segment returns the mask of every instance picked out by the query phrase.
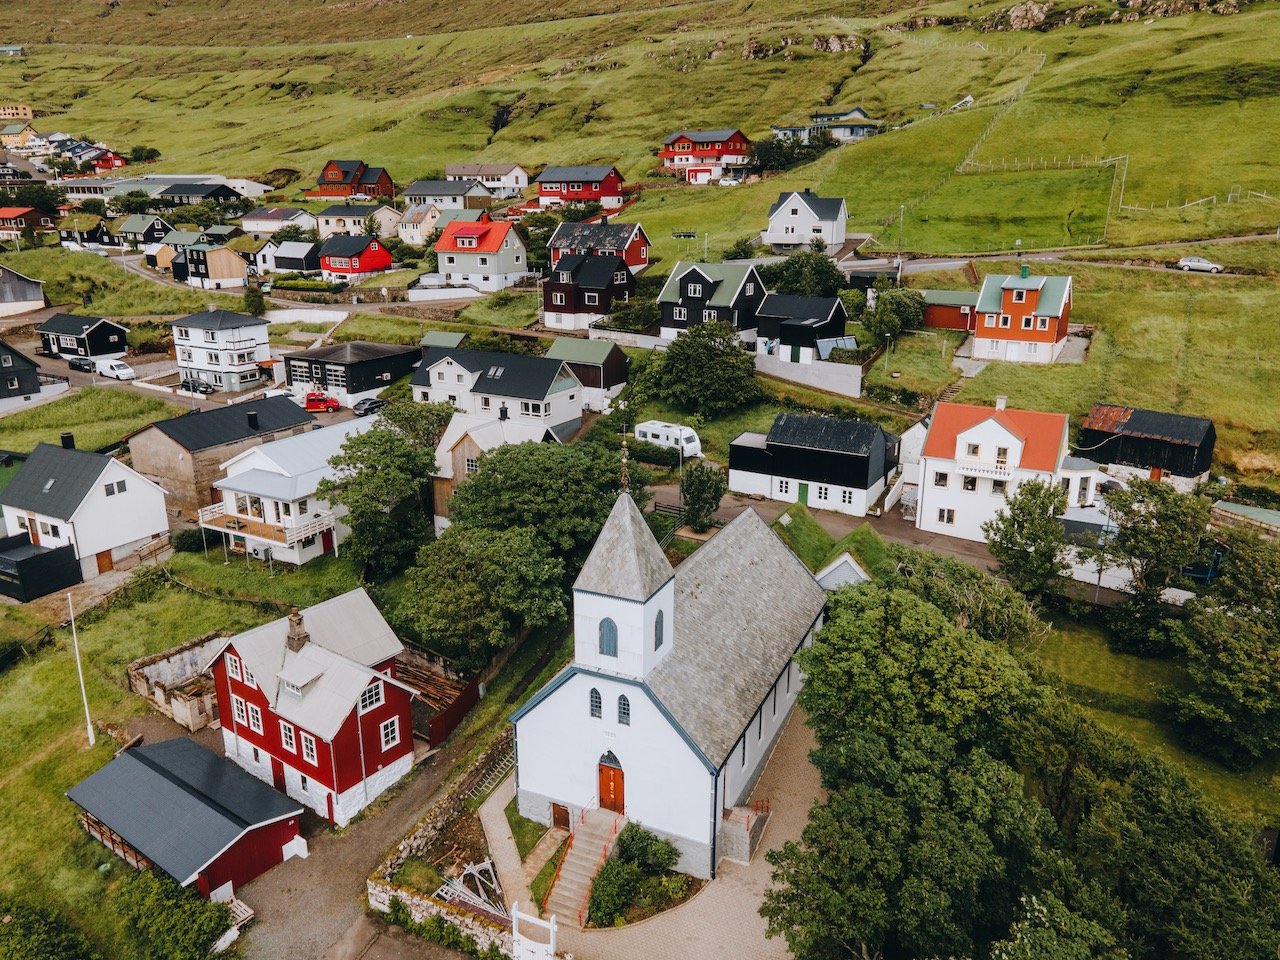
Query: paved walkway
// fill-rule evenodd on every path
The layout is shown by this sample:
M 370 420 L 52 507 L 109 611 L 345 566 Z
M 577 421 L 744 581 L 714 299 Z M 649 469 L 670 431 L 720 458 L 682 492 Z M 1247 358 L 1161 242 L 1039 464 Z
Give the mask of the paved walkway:
M 505 813 L 505 808 L 515 795 L 515 774 L 508 776 L 479 808 L 478 815 L 485 833 L 490 854 L 508 907 L 514 902 L 521 904 L 524 912 L 534 912 L 530 906 L 532 898 L 517 847 Z

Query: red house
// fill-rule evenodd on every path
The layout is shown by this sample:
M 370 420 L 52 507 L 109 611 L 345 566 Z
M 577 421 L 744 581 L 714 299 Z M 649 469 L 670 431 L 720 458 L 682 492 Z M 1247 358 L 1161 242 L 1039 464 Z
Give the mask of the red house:
M 361 160 L 331 160 L 324 165 L 317 179 L 317 187 L 306 192 L 306 197 L 385 197 L 390 198 L 394 196 L 394 185 L 387 171 L 381 167 L 369 167 Z
M 978 293 L 969 291 L 935 290 L 925 289 L 920 291 L 925 301 L 924 326 L 928 328 L 960 330 L 974 332 L 974 322 Z
M 38 233 L 44 233 L 56 230 L 56 218 L 35 208 L 10 206 L 0 208 L 0 239 L 12 239 L 21 237 L 24 231 L 28 230 Z
M 205 669 L 213 672 L 225 754 L 246 771 L 341 827 L 413 768 L 414 757 L 410 707 L 414 691 L 396 678 L 396 657 L 404 648 L 363 589 L 357 589 L 309 608 L 304 615 L 296 609 L 288 616 L 229 638 Z
M 536 179 L 539 189 L 539 203 L 541 207 L 598 202 L 605 209 L 615 209 L 621 206 L 624 200 L 622 175 L 612 166 L 565 166 L 546 168 Z
M 1037 363 L 1053 363 L 1063 349 L 1068 334 L 1072 299 L 1072 278 L 1068 276 L 1032 276 L 1028 265 L 1023 264 L 1018 275 L 989 275 L 985 277 L 975 306 L 973 360 L 985 359 Z
M 86 831 L 135 868 L 161 870 L 183 886 L 192 886 L 203 896 L 220 902 L 232 898 L 234 891 L 284 860 L 309 855 L 306 840 L 299 834 L 302 806 L 190 740 L 180 738 L 126 749 L 105 766 L 67 792 L 68 797 L 81 808 L 80 820 Z
M 633 274 L 638 274 L 649 266 L 650 242 L 641 225 L 633 223 L 612 223 L 605 219 L 595 223 L 575 222 L 562 222 L 557 227 L 548 243 L 551 267 L 555 267 L 562 256 L 570 254 L 589 256 L 621 256 Z
M 103 148 L 90 162 L 97 171 L 106 171 L 123 167 L 127 165 L 127 159 L 121 155 L 112 150 Z
M 734 129 L 680 131 L 666 138 L 658 154 L 665 169 L 690 184 L 707 184 L 725 177 L 734 177 L 744 172 L 751 159 L 751 142 L 740 130 Z
M 377 237 L 361 236 L 333 235 L 326 240 L 320 250 L 320 257 L 322 277 L 327 282 L 338 283 L 361 279 L 373 274 L 389 269 L 393 261 L 391 254 Z

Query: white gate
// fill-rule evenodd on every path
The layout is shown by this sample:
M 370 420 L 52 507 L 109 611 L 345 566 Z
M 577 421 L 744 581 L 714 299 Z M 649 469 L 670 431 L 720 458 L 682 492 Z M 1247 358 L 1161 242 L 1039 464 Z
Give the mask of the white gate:
M 548 921 L 544 921 L 535 916 L 525 915 L 520 912 L 518 903 L 513 903 L 511 910 L 514 960 L 552 960 L 556 955 L 556 919 L 553 914 Z M 537 938 L 531 938 L 522 930 L 522 926 L 531 926 L 540 933 Z

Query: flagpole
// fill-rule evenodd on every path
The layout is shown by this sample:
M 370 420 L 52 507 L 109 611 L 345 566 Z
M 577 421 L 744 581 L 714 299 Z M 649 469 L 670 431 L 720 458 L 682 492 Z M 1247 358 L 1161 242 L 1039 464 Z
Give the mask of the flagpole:
M 83 672 L 78 645 L 78 638 L 72 601 L 71 593 L 67 592 L 67 597 L 73 641 L 73 647 L 85 715 L 89 747 L 93 747 L 96 741 L 93 726 L 91 721 Z

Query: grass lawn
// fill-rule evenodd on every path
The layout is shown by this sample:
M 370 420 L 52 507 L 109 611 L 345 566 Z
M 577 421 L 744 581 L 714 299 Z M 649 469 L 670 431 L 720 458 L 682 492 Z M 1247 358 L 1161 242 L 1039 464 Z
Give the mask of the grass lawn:
M 501 292 L 472 302 L 460 313 L 458 320 L 463 323 L 486 326 L 524 329 L 536 323 L 539 295 L 535 293 L 515 293 Z
M 231 555 L 230 563 L 225 563 L 221 545 L 216 536 L 210 533 L 208 557 L 201 553 L 177 553 L 168 565 L 173 575 L 183 582 L 214 594 L 273 602 L 285 607 L 295 604 L 305 608 L 360 586 L 359 569 L 345 557 L 322 556 L 297 567 L 282 562 L 271 567 L 265 562 L 249 557 Z
M 521 860 L 523 861 L 547 832 L 547 827 L 541 824 L 523 817 L 517 810 L 517 799 L 513 797 L 505 809 L 505 814 L 512 831 Z
M 427 330 L 445 330 L 463 332 L 470 332 L 476 328 L 464 324 L 379 314 L 358 313 L 351 316 L 334 329 L 333 338 L 337 341 L 368 340 L 376 342 L 417 345 Z
M 1199 256 L 1224 266 L 1228 272 L 1274 276 L 1280 275 L 1280 241 L 1273 236 L 1253 241 L 1196 244 L 1176 247 L 1135 247 L 1083 252 L 1076 257 L 1084 261 L 1130 262 L 1171 267 L 1181 258 L 1187 256 Z
M 961 376 L 959 371 L 951 366 L 955 350 L 965 339 L 965 333 L 950 331 L 911 332 L 898 338 L 887 358 L 882 357 L 873 364 L 865 379 L 865 383 L 893 387 L 903 387 L 914 392 L 935 397 Z M 893 378 L 892 373 L 899 373 L 901 377 Z
M 568 845 L 567 838 L 556 850 L 548 861 L 543 865 L 530 884 L 530 893 L 541 915 L 542 905 L 549 891 L 553 878 Z
M 49 403 L 0 418 L 0 449 L 28 452 L 39 442 L 58 443 L 60 434 L 66 430 L 74 433 L 77 447 L 84 450 L 95 450 L 115 443 L 146 424 L 182 413 L 185 409 L 159 399 L 122 390 L 100 387 L 83 387 Z
M 434 864 L 416 855 L 409 855 L 401 864 L 390 878 L 392 883 L 411 888 L 429 896 L 435 893 L 444 882 L 444 878 Z
M 354 285 L 354 289 L 368 289 L 377 290 L 384 287 L 391 289 L 405 289 L 420 276 L 423 271 L 418 269 L 405 269 L 386 272 L 374 275 Z
M 872 578 L 879 579 L 887 577 L 894 572 L 895 565 L 889 555 L 886 542 L 880 537 L 870 525 L 863 525 L 839 540 L 835 542 L 821 562 L 822 567 L 847 550 Z
M 826 561 L 832 550 L 834 540 L 812 515 L 804 505 L 797 503 L 788 508 L 773 524 L 774 531 L 812 571 L 818 570 Z

